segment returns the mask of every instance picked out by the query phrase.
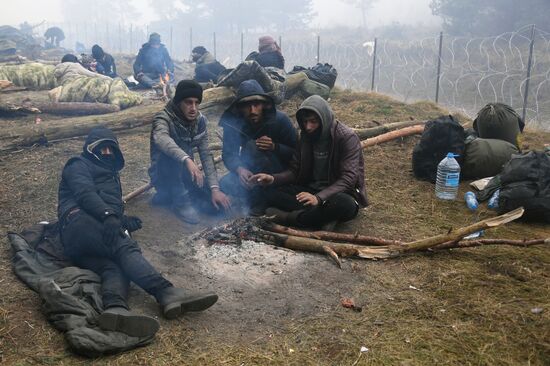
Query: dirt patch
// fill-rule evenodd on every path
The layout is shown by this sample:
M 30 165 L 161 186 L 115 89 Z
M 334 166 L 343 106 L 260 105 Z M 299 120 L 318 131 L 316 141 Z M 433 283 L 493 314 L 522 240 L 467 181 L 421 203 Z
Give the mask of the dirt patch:
M 127 212 L 144 218 L 144 228 L 135 234 L 145 254 L 174 284 L 194 290 L 211 289 L 219 293 L 221 301 L 209 310 L 174 321 L 161 320 L 162 327 L 155 342 L 148 347 L 101 359 L 101 363 L 170 365 L 175 364 L 364 364 L 390 365 L 459 364 L 549 364 L 550 306 L 550 254 L 547 247 L 520 248 L 492 247 L 419 254 L 393 260 L 374 262 L 345 259 L 342 271 L 324 256 L 283 250 L 259 243 L 245 242 L 241 245 L 208 245 L 203 241 L 189 240 L 192 233 L 220 223 L 219 219 L 205 217 L 200 226 L 193 227 L 182 223 L 167 210 L 149 205 L 150 194 L 146 194 L 127 205 Z M 360 233 L 407 241 L 427 237 L 495 214 L 482 206 L 478 215 L 472 215 L 461 201 L 441 202 L 434 198 L 433 185 L 415 180 L 411 173 L 410 156 L 418 137 L 408 137 L 365 150 L 367 190 L 372 204 L 353 221 L 339 226 L 338 231 Z M 81 151 L 82 138 L 0 156 L 0 229 L 17 231 L 34 222 L 55 217 L 59 174 L 67 159 Z M 42 317 L 38 298 L 12 275 L 7 239 L 3 236 L 0 257 L 0 351 L 5 364 L 70 364 L 89 363 L 66 350 L 62 337 Z M 330 98 L 337 116 L 350 125 L 361 127 L 413 118 L 424 119 L 446 113 L 433 104 L 426 102 L 407 105 L 373 94 L 338 91 Z M 144 127 L 119 135 L 127 164 L 121 176 L 124 191 L 128 192 L 147 181 L 149 128 Z M 550 227 L 540 224 L 513 223 L 486 233 L 487 237 L 522 238 L 550 237 Z M 159 315 L 157 304 L 140 290 L 133 290 L 130 305 L 140 312 Z M 550 140 L 549 134 L 527 132 L 524 141 L 531 149 L 540 148 Z M 341 296 L 353 298 L 364 311 L 355 312 L 340 305 Z M 293 117 L 300 100 L 294 99 L 284 103 L 284 109 Z M 211 134 L 218 120 L 211 115 Z M 469 189 L 465 181 L 460 188 L 460 195 Z M 531 312 L 535 308 L 543 308 L 541 313 Z M 370 350 L 360 353 L 362 345 Z

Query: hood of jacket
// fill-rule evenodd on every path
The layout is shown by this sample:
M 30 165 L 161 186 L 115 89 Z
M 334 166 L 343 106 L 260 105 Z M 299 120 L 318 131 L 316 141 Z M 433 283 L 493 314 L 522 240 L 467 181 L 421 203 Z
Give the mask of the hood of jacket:
M 108 143 L 113 149 L 113 153 L 115 157 L 115 165 L 114 167 L 116 171 L 120 171 L 124 166 L 125 162 L 116 137 L 112 131 L 103 127 L 99 127 L 91 130 L 87 137 L 83 147 L 83 151 L 82 156 L 90 160 L 96 164 L 103 167 L 109 168 L 93 150 L 102 143 Z
M 214 63 L 216 60 L 212 54 L 210 52 L 206 51 L 201 57 L 197 59 L 196 64 L 207 64 Z
M 264 109 L 264 120 L 274 117 L 277 113 L 275 104 L 273 98 L 265 92 L 259 83 L 255 80 L 251 79 L 242 82 L 237 89 L 236 97 L 232 104 L 227 108 L 220 119 L 219 125 L 222 126 L 231 120 L 240 120 L 242 119 L 238 110 L 237 104 L 247 98 L 255 96 L 259 96 L 264 98 L 269 106 L 268 108 Z
M 334 114 L 330 106 L 326 100 L 321 97 L 317 95 L 312 95 L 303 101 L 296 114 L 296 117 L 300 128 L 303 134 L 306 134 L 302 123 L 304 112 L 311 111 L 318 115 L 321 121 L 321 131 L 319 141 L 326 141 L 330 138 L 331 132 L 331 128 L 334 122 Z

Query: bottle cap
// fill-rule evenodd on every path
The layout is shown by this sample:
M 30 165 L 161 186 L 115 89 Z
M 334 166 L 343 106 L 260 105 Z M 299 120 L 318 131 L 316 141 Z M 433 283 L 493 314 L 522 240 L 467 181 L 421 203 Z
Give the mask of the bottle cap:
M 446 157 L 448 158 L 452 158 L 460 156 L 459 154 L 455 154 L 451 152 L 448 152 Z

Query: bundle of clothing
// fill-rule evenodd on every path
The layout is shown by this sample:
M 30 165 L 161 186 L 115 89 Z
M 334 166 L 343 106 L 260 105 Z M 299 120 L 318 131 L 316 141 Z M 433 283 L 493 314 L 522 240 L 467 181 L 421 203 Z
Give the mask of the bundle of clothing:
M 28 64 L 14 65 L 10 65 L 0 66 L 0 80 L 6 80 L 10 81 L 17 86 L 35 90 L 48 90 L 54 88 L 58 85 L 54 73 L 55 66 L 51 65 L 47 65 L 39 63 L 26 63 Z

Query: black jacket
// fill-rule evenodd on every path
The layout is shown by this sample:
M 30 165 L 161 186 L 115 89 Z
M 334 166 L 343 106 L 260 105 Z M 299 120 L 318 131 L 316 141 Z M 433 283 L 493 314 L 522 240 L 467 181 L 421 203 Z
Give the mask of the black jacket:
M 102 74 L 110 77 L 113 78 L 117 77 L 116 65 L 114 59 L 111 54 L 105 53 L 103 59 L 101 60 L 97 60 L 98 64 L 102 66 L 97 68 L 98 72 Z
M 84 144 L 82 154 L 69 160 L 63 169 L 58 195 L 58 218 L 61 223 L 71 209 L 79 208 L 102 222 L 106 216 L 113 214 L 122 219 L 124 211 L 121 186 L 118 172 L 124 167 L 124 159 L 119 148 L 118 142 L 113 132 L 105 128 L 95 128 L 89 134 Z M 111 168 L 102 162 L 92 151 L 98 144 L 105 141 L 110 141 L 114 144 L 115 169 Z
M 288 165 L 293 154 L 297 143 L 297 133 L 288 116 L 283 112 L 276 110 L 275 105 L 270 96 L 266 94 L 256 80 L 248 80 L 241 83 L 237 91 L 236 100 L 221 116 L 219 125 L 223 128 L 223 139 L 222 158 L 225 165 L 229 171 L 235 171 L 239 167 L 246 167 L 245 161 L 249 158 L 241 155 L 241 148 L 245 146 L 251 139 L 255 140 L 260 137 L 265 135 L 271 138 L 275 144 L 275 153 L 283 164 Z M 238 112 L 236 105 L 242 98 L 252 95 L 261 95 L 269 100 L 269 107 L 265 111 L 264 117 L 259 128 L 255 129 L 250 126 Z
M 161 75 L 167 72 L 174 73 L 174 65 L 166 48 L 162 43 L 159 48 L 152 47 L 149 43 L 145 43 L 140 50 L 133 65 L 134 74 L 136 75 L 141 72 Z
M 260 53 L 255 51 L 247 56 L 246 60 L 254 60 L 263 67 L 275 67 L 284 70 L 285 60 L 281 53 L 276 51 L 262 52 Z

